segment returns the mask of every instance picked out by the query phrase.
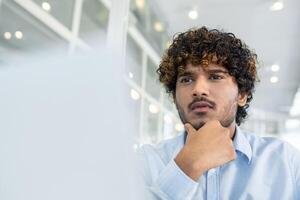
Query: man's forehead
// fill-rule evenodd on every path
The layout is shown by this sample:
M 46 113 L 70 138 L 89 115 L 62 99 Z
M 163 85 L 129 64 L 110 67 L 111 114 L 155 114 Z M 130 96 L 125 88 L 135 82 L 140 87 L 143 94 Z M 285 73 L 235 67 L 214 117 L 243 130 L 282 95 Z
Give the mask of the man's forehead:
M 225 72 L 229 72 L 228 71 L 224 66 L 216 64 L 211 63 L 206 65 L 194 65 L 190 63 L 189 62 L 186 66 L 182 66 L 182 67 L 181 71 L 184 72 L 191 72 L 196 71 L 201 69 L 205 71 L 216 70 L 220 70 Z

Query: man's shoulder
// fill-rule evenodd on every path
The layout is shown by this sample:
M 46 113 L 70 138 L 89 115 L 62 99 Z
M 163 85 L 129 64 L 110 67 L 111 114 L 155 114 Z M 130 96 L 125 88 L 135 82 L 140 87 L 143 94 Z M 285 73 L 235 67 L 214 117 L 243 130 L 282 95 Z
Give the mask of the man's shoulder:
M 268 136 L 260 135 L 249 132 L 243 131 L 244 136 L 245 136 L 251 145 L 260 145 L 277 144 L 283 144 L 286 142 L 276 137 L 272 136 Z
M 300 156 L 300 151 L 286 141 L 283 140 L 277 137 L 271 136 L 262 136 L 254 134 L 247 132 L 242 133 L 244 134 L 248 141 L 251 147 L 254 154 L 256 153 L 260 154 L 265 151 L 268 151 L 273 150 L 271 151 L 277 154 L 283 154 L 287 153 L 288 154 L 292 153 L 299 154 Z

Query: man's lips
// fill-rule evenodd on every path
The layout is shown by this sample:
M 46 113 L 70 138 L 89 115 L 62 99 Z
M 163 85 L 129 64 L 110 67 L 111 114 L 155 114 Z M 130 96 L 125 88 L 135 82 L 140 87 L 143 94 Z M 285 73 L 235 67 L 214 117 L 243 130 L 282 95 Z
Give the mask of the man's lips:
M 190 108 L 192 110 L 190 111 L 199 112 L 207 112 L 208 110 L 213 108 L 213 107 L 209 102 L 203 101 L 198 101 L 194 103 L 193 103 Z

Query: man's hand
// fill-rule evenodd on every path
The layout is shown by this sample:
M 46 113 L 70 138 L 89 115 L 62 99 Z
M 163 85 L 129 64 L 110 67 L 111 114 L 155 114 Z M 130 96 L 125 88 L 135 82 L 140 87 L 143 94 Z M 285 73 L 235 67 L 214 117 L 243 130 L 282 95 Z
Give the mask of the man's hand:
M 200 176 L 206 171 L 210 169 L 215 167 L 220 166 L 232 160 L 236 159 L 236 155 L 233 143 L 230 137 L 230 132 L 228 128 L 224 128 L 217 120 L 207 122 L 203 127 L 196 131 L 190 124 L 185 124 L 185 128 L 188 134 L 187 135 L 186 142 L 184 146 L 175 159 L 176 164 L 190 177 L 194 180 L 197 181 Z

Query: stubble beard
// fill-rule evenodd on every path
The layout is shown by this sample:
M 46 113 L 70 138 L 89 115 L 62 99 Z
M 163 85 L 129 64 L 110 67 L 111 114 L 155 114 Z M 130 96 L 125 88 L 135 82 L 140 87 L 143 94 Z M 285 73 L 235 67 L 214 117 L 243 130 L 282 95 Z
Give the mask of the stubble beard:
M 227 116 L 223 117 L 221 119 L 217 117 L 215 119 L 220 121 L 221 125 L 224 127 L 229 127 L 235 120 L 237 109 L 237 105 L 233 105 L 237 103 L 235 101 L 227 110 Z M 183 124 L 188 123 L 192 125 L 196 130 L 200 129 L 204 124 L 205 126 L 206 121 L 202 120 L 198 121 L 200 122 L 193 123 L 187 119 L 186 115 L 183 108 L 175 101 L 176 102 L 174 102 L 178 112 L 180 118 Z M 198 114 L 199 118 L 201 118 L 205 117 L 206 113 L 200 114 L 202 113 Z M 224 112 L 225 113 L 226 113 L 225 109 Z M 214 119 L 209 119 L 212 120 Z

